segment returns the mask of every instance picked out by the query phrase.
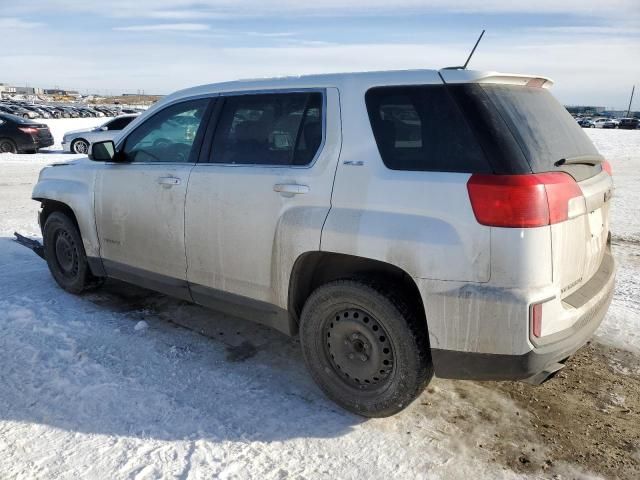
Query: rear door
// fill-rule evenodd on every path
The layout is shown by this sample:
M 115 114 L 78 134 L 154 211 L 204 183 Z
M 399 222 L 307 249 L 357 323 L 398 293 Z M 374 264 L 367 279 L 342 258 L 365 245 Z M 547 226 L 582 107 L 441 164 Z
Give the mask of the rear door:
M 336 88 L 304 90 L 223 95 L 219 106 L 218 119 L 209 149 L 203 149 L 203 162 L 196 166 L 191 175 L 186 203 L 186 248 L 188 264 L 188 279 L 194 300 L 207 305 L 221 291 L 267 303 L 286 307 L 288 281 L 294 262 L 303 252 L 319 250 L 321 229 L 330 207 L 331 192 L 341 137 L 338 95 Z

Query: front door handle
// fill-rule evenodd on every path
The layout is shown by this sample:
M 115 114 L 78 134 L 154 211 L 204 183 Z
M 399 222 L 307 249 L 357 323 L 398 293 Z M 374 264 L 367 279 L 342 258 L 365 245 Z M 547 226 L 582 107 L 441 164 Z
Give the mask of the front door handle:
M 169 186 L 178 185 L 181 183 L 181 179 L 177 177 L 169 176 L 165 176 L 167 177 L 159 177 L 157 180 L 158 183 L 165 186 Z
M 280 193 L 293 195 L 309 193 L 310 189 L 307 185 L 295 184 L 276 184 L 273 188 L 275 192 L 279 192 Z

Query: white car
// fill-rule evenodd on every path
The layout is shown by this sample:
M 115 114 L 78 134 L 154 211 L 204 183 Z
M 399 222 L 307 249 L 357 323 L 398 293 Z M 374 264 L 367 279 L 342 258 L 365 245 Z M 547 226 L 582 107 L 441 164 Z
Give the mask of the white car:
M 611 169 L 584 132 L 548 90 L 552 82 L 542 77 L 447 69 L 319 75 L 231 82 L 196 87 L 166 96 L 125 129 L 117 140 L 93 143 L 89 157 L 43 169 L 31 197 L 42 204 L 39 220 L 43 232 L 44 254 L 53 278 L 66 291 L 77 294 L 112 277 L 260 322 L 300 338 L 301 350 L 311 375 L 328 396 L 348 410 L 366 416 L 391 416 L 419 396 L 432 378 L 545 381 L 563 367 L 565 361 L 588 340 L 603 319 L 614 292 L 615 264 L 610 247 L 609 212 L 613 187 Z
M 92 143 L 99 141 L 110 140 L 114 140 L 121 131 L 133 120 L 138 117 L 138 114 L 129 114 L 116 117 L 97 127 L 90 129 L 75 130 L 65 133 L 62 143 L 63 151 L 78 154 L 87 154 Z

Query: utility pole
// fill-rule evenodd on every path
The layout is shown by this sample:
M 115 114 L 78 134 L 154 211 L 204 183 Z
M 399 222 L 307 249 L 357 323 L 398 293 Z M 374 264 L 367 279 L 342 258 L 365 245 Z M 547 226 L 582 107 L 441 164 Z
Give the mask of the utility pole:
M 635 84 L 632 88 L 631 96 L 630 99 L 627 112 L 626 117 L 629 117 L 630 115 L 631 106 L 634 94 L 635 88 Z

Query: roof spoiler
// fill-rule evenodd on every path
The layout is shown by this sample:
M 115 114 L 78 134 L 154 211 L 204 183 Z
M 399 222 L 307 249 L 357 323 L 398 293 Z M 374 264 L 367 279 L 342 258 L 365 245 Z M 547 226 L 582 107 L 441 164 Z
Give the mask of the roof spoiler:
M 439 73 L 443 81 L 448 84 L 471 83 L 488 83 L 548 88 L 552 86 L 554 81 L 549 78 L 534 75 L 518 74 L 513 74 L 494 72 L 486 72 L 455 69 L 441 69 Z

